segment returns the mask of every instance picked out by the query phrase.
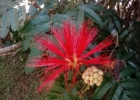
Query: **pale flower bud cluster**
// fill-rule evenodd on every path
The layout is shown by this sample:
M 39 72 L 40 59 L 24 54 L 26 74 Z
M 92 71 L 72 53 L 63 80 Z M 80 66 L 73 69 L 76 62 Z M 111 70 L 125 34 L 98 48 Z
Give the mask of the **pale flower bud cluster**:
M 103 71 L 96 68 L 97 67 L 92 66 L 92 67 L 87 68 L 82 75 L 82 77 L 85 83 L 91 85 L 89 86 L 93 86 L 95 84 L 98 86 L 100 86 L 102 81 L 103 81 L 103 75 L 104 75 Z

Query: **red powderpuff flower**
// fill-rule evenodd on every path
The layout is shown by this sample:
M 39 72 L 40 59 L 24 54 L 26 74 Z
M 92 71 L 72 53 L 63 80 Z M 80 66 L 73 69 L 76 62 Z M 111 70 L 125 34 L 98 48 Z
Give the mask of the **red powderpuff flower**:
M 76 27 L 72 22 L 68 21 L 64 21 L 62 27 L 60 27 L 56 26 L 52 28 L 52 31 L 54 36 L 57 41 L 57 43 L 53 41 L 48 37 L 40 37 L 38 35 L 35 39 L 43 48 L 43 50 L 47 50 L 52 53 L 51 54 L 50 56 L 43 54 L 46 58 L 42 59 L 39 58 L 41 57 L 37 57 L 31 60 L 29 66 L 34 66 L 41 67 L 45 66 L 46 70 L 44 71 L 50 76 L 45 75 L 44 77 L 45 79 L 44 83 L 41 84 L 38 89 L 39 93 L 44 87 L 48 91 L 50 90 L 56 78 L 62 73 L 64 73 L 65 81 L 67 87 L 67 81 L 69 72 L 72 71 L 73 75 L 72 76 L 71 84 L 73 84 L 76 82 L 76 78 L 78 74 L 80 66 L 82 65 L 101 64 L 101 65 L 107 62 L 111 61 L 107 55 L 106 56 L 101 55 L 97 57 L 91 57 L 91 55 L 97 52 L 99 52 L 103 49 L 114 44 L 114 42 L 112 36 L 107 37 L 107 38 L 100 43 L 95 47 L 90 50 L 91 51 L 86 51 L 86 50 L 90 44 L 90 43 L 94 41 L 96 36 L 97 36 L 98 30 L 99 29 L 95 28 L 90 29 L 87 27 L 87 23 L 84 23 L 78 30 Z

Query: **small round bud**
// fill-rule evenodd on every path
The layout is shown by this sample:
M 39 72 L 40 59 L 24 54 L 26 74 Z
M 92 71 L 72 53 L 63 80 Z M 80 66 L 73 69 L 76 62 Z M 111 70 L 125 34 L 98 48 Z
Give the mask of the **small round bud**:
M 103 71 L 99 70 L 98 73 L 103 76 L 104 72 L 103 74 Z
M 91 81 L 89 83 L 90 86 L 93 86 L 94 83 Z
M 92 70 L 91 72 L 90 70 L 88 74 L 92 76 L 93 74 Z
M 98 78 L 99 75 L 96 73 L 92 76 L 95 78 Z
M 99 80 L 95 79 L 92 81 L 96 84 L 98 81 Z
M 84 81 L 87 85 L 88 84 L 88 80 L 85 79 Z
M 87 74 L 88 74 L 88 70 L 85 70 L 84 73 Z
M 98 70 L 99 69 L 95 68 L 91 70 L 93 70 L 93 72 L 97 72 Z
M 101 82 L 99 81 L 95 84 L 98 86 L 102 85 L 101 84 Z
M 94 66 L 90 67 L 93 69 L 96 69 L 96 67 Z
M 86 75 L 84 79 L 88 79 L 90 77 Z
M 92 75 L 91 77 L 90 75 L 89 80 L 92 81 L 93 79 Z
M 86 75 L 85 74 L 84 72 L 82 75 L 83 80 L 84 79 Z
M 103 77 L 101 75 L 100 77 L 99 75 L 98 80 L 103 81 Z
M 82 75 L 82 77 L 85 83 L 91 86 L 94 84 L 97 84 L 95 85 L 99 86 L 103 80 L 103 73 L 104 75 L 103 71 L 98 69 L 94 66 L 87 68 Z
M 85 70 L 91 71 L 92 68 L 90 67 Z

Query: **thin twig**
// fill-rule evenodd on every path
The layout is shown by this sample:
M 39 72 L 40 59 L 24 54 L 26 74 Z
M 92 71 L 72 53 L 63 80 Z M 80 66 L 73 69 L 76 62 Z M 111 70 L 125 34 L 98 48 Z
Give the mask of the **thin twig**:
M 10 46 L 3 48 L 0 49 L 0 55 L 5 54 L 7 54 L 9 52 L 13 52 L 18 49 L 21 48 L 21 44 L 22 46 L 21 42 L 14 44 Z
M 8 55 L 14 56 L 22 49 L 20 48 L 18 49 L 14 52 L 9 52 L 1 54 L 0 57 L 5 56 L 10 56 Z

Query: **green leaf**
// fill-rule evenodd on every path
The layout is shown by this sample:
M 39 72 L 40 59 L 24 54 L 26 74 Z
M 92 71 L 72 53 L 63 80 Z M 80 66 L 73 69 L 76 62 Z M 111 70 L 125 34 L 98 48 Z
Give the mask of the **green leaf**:
M 0 36 L 1 38 L 5 38 L 7 35 L 9 31 L 10 26 L 9 13 L 5 13 L 2 17 L 2 24 Z
M 127 95 L 124 91 L 121 91 L 121 93 L 118 99 L 119 100 L 129 100 L 128 96 Z
M 122 78 L 120 82 L 115 82 L 115 84 L 112 88 L 109 94 L 108 99 L 109 100 L 131 100 L 131 98 L 136 97 L 134 98 L 139 98 L 140 97 L 139 93 L 140 93 L 139 91 L 140 87 L 140 80 L 131 78 L 129 79 Z
M 129 99 L 126 93 L 124 93 L 121 100 L 131 100 L 130 97 Z
M 69 10 L 65 15 L 70 17 L 74 16 L 75 10 Z
M 22 50 L 25 51 L 30 47 L 31 47 L 31 39 L 34 37 L 32 36 L 26 36 L 22 43 Z
M 1 33 L 2 21 L 2 20 L 0 16 L 0 33 Z
M 124 61 L 128 60 L 134 56 L 136 55 L 133 53 L 129 53 L 131 52 L 124 54 L 121 58 L 121 60 L 126 60 Z
M 113 84 L 109 79 L 105 78 L 104 79 L 101 85 L 98 87 L 97 88 L 94 93 L 93 98 L 94 100 L 98 100 L 102 98 L 105 93 L 110 89 Z
M 132 91 L 125 91 L 127 95 L 131 97 L 140 98 L 140 94 Z
M 41 10 L 41 11 L 37 16 L 47 15 L 49 14 L 45 11 L 47 10 Z
M 66 91 L 64 94 L 64 100 L 71 100 L 68 94 L 67 93 Z
M 120 76 L 121 79 L 122 77 L 130 75 L 135 73 L 137 71 L 133 68 L 128 66 L 126 68 L 125 66 L 122 70 L 124 71 L 121 71 Z
M 64 13 L 68 12 L 71 6 L 71 4 L 69 3 L 67 4 L 66 4 L 64 9 L 63 12 Z
M 107 18 L 103 23 L 102 27 L 106 27 L 109 21 Z
M 86 5 L 82 5 L 82 6 L 95 10 L 99 11 L 97 10 L 103 10 L 102 6 L 90 4 L 84 4 Z
M 138 71 L 137 71 L 136 75 L 140 80 L 140 72 Z
M 112 9 L 107 9 L 103 12 L 104 16 L 114 16 L 115 15 L 116 16 L 115 12 L 116 14 L 116 11 Z
M 108 99 L 109 100 L 118 100 L 119 95 L 120 96 L 122 89 L 122 87 L 117 83 L 116 83 L 110 92 Z
M 31 51 L 29 57 L 38 56 L 42 54 L 43 52 L 44 51 L 37 49 L 39 48 L 33 47 L 32 46 Z
M 77 90 L 74 88 L 72 88 L 71 91 L 74 96 L 78 95 L 77 94 Z
M 127 34 L 128 36 L 128 30 L 124 30 L 126 31 L 123 31 L 119 37 L 122 41 Z
M 64 77 L 62 76 L 60 76 L 55 82 L 52 88 L 49 92 L 49 93 L 46 94 L 47 100 L 80 100 L 78 95 L 77 94 L 76 85 L 75 87 L 71 89 L 72 90 L 68 92 L 64 84 Z
M 121 27 L 119 19 L 116 14 L 113 14 L 112 18 L 113 16 L 112 20 L 116 30 L 119 32 L 120 32 L 120 29 Z
M 39 16 L 34 19 L 31 20 L 26 24 L 25 25 L 22 29 L 22 30 L 19 31 L 24 34 L 33 35 L 39 33 L 44 33 L 50 30 L 50 24 L 49 26 L 50 17 L 46 15 L 41 15 L 43 16 Z
M 24 24 L 26 20 L 26 10 L 25 6 L 19 6 L 18 15 L 19 13 L 19 18 L 18 18 L 20 26 L 19 25 L 20 29 L 23 28 Z
M 18 18 L 18 10 L 15 8 L 14 8 L 10 10 L 10 22 L 12 30 L 14 31 L 18 30 L 19 25 Z
M 36 0 L 37 5 L 41 6 L 43 4 L 47 1 L 48 3 L 48 0 Z
M 53 9 L 54 8 L 56 3 L 58 3 L 58 0 L 46 0 L 45 5 L 44 3 L 44 8 L 49 9 Z M 37 0 L 39 1 L 41 0 Z
M 112 31 L 113 27 L 114 29 L 114 25 L 110 20 L 109 22 L 109 26 L 108 24 L 109 31 Z
M 31 50 L 30 55 L 29 53 L 28 59 L 32 58 L 34 56 L 38 56 L 42 54 L 44 52 L 34 47 L 32 47 Z M 25 68 L 25 72 L 28 73 L 32 73 L 35 67 L 26 66 Z
M 77 98 L 75 99 L 74 95 L 70 93 L 68 93 L 68 94 L 70 98 L 70 100 L 79 100 Z
M 73 1 L 75 0 L 70 0 L 70 5 L 71 3 L 70 10 L 74 10 L 76 6 L 75 2 Z
M 25 66 L 25 71 L 28 75 L 28 73 L 32 73 L 34 71 L 35 67 L 29 67 Z
M 60 98 L 62 97 L 59 97 L 61 95 L 58 93 L 49 92 L 50 93 L 47 93 L 48 98 L 49 96 L 49 100 L 54 99 L 52 100 L 57 99 L 58 99 L 58 97 Z
M 137 65 L 130 61 L 127 62 L 127 63 L 134 68 L 138 70 L 139 70 L 139 67 Z
M 129 88 L 130 87 L 136 87 L 134 86 L 140 87 L 140 83 L 139 85 L 140 81 L 140 80 L 136 79 L 126 79 L 120 82 L 122 87 L 128 88 L 127 87 Z
M 49 23 L 47 23 L 40 25 L 35 25 L 37 26 L 33 27 L 33 30 L 29 33 L 30 35 L 40 33 L 44 33 L 49 31 L 50 30 L 50 26 Z
M 113 22 L 115 22 L 115 26 L 116 26 L 118 32 L 120 32 L 120 30 L 121 26 L 120 23 L 117 19 Z
M 123 49 L 121 48 L 117 51 L 116 58 L 121 59 L 123 53 Z
M 140 94 L 140 90 L 139 92 L 140 88 L 140 87 L 127 87 L 127 91 L 132 91 Z
M 95 13 L 92 9 L 88 8 L 83 5 L 81 6 L 80 6 L 77 8 L 84 10 L 96 23 L 100 25 L 101 28 L 102 26 L 102 22 L 101 18 L 96 14 L 98 13 Z
M 129 100 L 138 100 L 140 98 L 134 98 L 136 97 L 132 98 L 134 97 L 129 97 Z M 127 100 L 128 100 L 128 99 L 127 98 Z
M 77 9 L 79 10 L 75 10 L 74 19 L 77 25 L 81 25 L 83 23 L 84 19 L 84 12 L 85 11 L 81 10 Z
M 135 56 L 135 53 L 129 52 L 128 53 L 124 47 L 123 48 L 119 48 L 119 49 L 116 53 L 116 55 L 118 59 L 127 61 Z
M 39 16 L 31 20 L 32 27 L 33 26 L 40 24 L 46 23 L 50 21 L 50 17 L 47 15 L 41 15 L 43 16 Z
M 64 88 L 60 86 L 54 85 L 51 90 L 52 91 L 60 93 L 64 92 L 66 90 Z
M 36 9 L 33 5 L 31 5 L 28 11 L 30 12 L 26 13 L 32 17 L 33 16 L 34 16 L 37 11 L 37 7 Z
M 97 1 L 93 0 L 88 0 L 87 3 L 89 4 L 93 4 Z
M 60 14 L 55 14 L 52 18 L 52 20 L 55 26 L 56 25 L 58 24 L 58 25 L 62 23 L 62 21 L 66 20 L 70 20 L 70 18 L 68 16 Z

